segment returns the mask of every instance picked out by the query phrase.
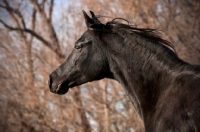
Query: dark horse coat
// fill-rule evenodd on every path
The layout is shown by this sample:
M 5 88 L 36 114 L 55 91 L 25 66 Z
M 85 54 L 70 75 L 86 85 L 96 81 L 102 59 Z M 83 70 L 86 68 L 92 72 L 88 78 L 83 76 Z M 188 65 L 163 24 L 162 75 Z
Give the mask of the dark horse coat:
M 188 64 L 177 57 L 173 47 L 169 42 L 161 38 L 157 30 L 138 28 L 130 25 L 117 22 L 118 18 L 104 24 L 99 21 L 92 11 L 91 13 L 92 19 L 83 11 L 85 21 L 88 29 L 76 42 L 72 52 L 64 63 L 51 73 L 49 83 L 50 91 L 59 94 L 65 94 L 68 90 L 70 88 L 87 82 L 104 78 L 109 78 L 117 80 L 123 86 L 130 98 L 140 116 L 144 122 L 146 132 L 200 132 L 200 66 Z

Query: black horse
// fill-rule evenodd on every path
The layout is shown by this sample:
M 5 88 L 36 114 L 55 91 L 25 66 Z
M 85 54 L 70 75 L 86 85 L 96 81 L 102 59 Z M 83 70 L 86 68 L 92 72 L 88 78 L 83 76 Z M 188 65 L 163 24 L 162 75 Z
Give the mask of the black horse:
M 157 30 L 151 29 L 137 28 L 128 24 L 124 24 L 117 21 L 120 18 L 116 18 L 106 24 L 102 24 L 94 14 L 93 12 L 90 12 L 92 16 L 91 18 L 83 11 L 85 21 L 88 29 L 75 43 L 74 49 L 65 62 L 54 71 L 50 75 L 49 83 L 50 91 L 59 94 L 65 94 L 69 88 L 88 82 L 105 78 L 109 78 L 117 80 L 122 85 L 126 91 L 140 116 L 144 122 L 146 132 L 200 132 L 200 66 L 189 64 L 178 58 L 178 57 L 174 50 L 173 46 L 159 35 Z

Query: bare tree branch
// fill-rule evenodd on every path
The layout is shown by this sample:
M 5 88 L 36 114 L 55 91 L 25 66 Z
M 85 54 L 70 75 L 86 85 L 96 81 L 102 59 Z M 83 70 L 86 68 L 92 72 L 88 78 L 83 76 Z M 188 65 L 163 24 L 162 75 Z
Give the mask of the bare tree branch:
M 63 57 L 64 56 L 62 52 L 61 51 L 60 44 L 59 46 L 59 41 L 57 37 L 57 35 L 55 31 L 51 22 L 47 17 L 44 10 L 45 10 L 44 8 L 40 8 L 38 3 L 36 3 L 38 2 L 34 0 L 30 0 L 30 1 L 33 5 L 36 10 L 40 15 L 42 19 L 44 25 L 47 26 L 48 32 L 52 41 L 51 43 L 50 43 L 52 48 L 56 50 L 57 53 L 58 51 L 59 56 Z M 53 2 L 51 2 L 52 5 L 50 6 L 53 6 Z M 53 7 L 52 7 L 50 12 L 52 11 Z M 42 1 L 45 2 L 45 1 L 46 0 Z
M 28 33 L 32 35 L 42 42 L 44 44 L 54 52 L 61 58 L 65 57 L 64 56 L 60 51 L 60 50 L 55 47 L 52 47 L 50 42 L 49 42 L 40 35 L 38 34 L 33 30 L 27 28 L 23 29 L 22 28 L 14 27 L 8 25 L 3 21 L 0 19 L 0 23 L 1 23 L 8 29 L 14 31 L 19 31 Z
M 6 0 L 3 0 L 3 1 L 5 5 L 5 6 L 2 5 L 1 7 L 7 10 L 8 12 L 11 17 L 11 18 L 15 24 L 19 27 L 20 25 L 17 19 L 14 14 L 15 13 L 17 12 L 16 9 L 11 8 L 9 4 Z
M 40 8 L 43 9 L 44 9 L 44 6 L 47 0 L 42 0 L 41 5 L 40 3 Z
M 21 21 L 23 29 L 24 28 L 26 28 L 26 25 L 23 17 L 19 10 L 18 9 L 17 13 Z
M 52 14 L 54 2 L 54 0 L 51 0 L 50 2 L 49 15 L 49 20 L 51 23 L 52 19 Z
M 49 47 L 50 47 L 50 45 L 48 41 L 47 41 L 35 32 L 29 29 L 25 28 L 25 29 L 13 27 L 8 25 L 3 21 L 0 19 L 0 23 L 1 23 L 7 28 L 10 30 L 17 31 L 23 31 L 29 33 L 34 36 L 40 40 L 46 45 Z

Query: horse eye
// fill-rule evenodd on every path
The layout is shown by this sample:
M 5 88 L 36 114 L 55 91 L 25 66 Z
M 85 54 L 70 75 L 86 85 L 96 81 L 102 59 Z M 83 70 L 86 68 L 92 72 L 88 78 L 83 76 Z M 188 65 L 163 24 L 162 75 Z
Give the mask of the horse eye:
M 82 47 L 82 45 L 75 45 L 75 49 L 81 49 Z

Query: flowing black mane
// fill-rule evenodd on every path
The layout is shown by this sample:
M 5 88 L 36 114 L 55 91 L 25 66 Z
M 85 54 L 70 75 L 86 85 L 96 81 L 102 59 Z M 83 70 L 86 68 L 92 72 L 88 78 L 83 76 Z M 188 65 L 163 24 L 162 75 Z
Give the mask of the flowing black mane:
M 105 24 L 100 23 L 95 15 L 93 15 L 93 20 L 96 22 L 88 27 L 90 27 L 89 29 L 102 32 L 110 32 L 111 34 L 113 28 L 124 29 L 128 30 L 129 31 L 133 32 L 151 41 L 155 43 L 157 43 L 161 44 L 165 46 L 171 50 L 175 53 L 176 53 L 175 47 L 168 41 L 162 38 L 162 34 L 161 36 L 160 30 L 156 29 L 146 28 L 139 28 L 134 25 L 131 25 L 129 21 L 125 19 L 121 18 L 114 18 L 114 19 L 110 21 Z M 118 20 L 122 20 L 128 23 L 129 24 L 125 24 L 121 22 L 117 21 Z

